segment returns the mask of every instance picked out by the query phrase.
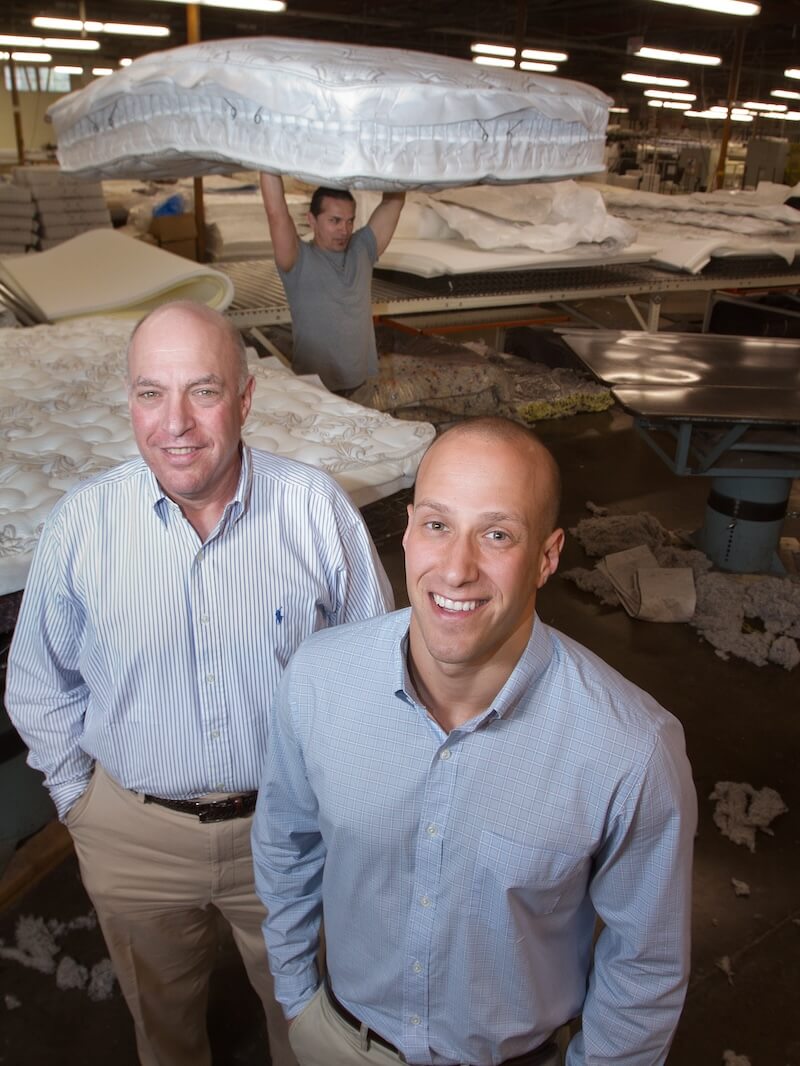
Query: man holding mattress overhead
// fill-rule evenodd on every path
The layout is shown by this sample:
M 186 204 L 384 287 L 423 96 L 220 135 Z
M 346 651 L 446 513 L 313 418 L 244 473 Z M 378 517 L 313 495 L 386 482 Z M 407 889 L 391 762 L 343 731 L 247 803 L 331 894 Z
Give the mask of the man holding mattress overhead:
M 366 225 L 353 233 L 356 204 L 351 194 L 344 190 L 319 187 L 312 196 L 308 220 L 313 236 L 310 242 L 301 241 L 287 206 L 281 175 L 262 173 L 259 180 L 270 229 L 275 261 L 286 292 L 292 316 L 293 340 L 292 368 L 296 374 L 318 374 L 329 390 L 347 394 L 377 372 L 377 352 L 371 312 L 371 281 L 374 264 L 387 247 L 395 231 L 406 194 L 386 192 Z
M 226 318 L 202 305 L 182 301 L 161 307 L 141 321 L 128 348 L 128 403 L 140 456 L 78 485 L 59 502 L 45 525 L 31 570 L 9 659 L 6 705 L 74 840 L 84 883 L 96 909 L 119 982 L 133 1017 L 141 1066 L 211 1066 L 205 1011 L 220 917 L 229 924 L 250 979 L 266 1010 L 273 1066 L 295 1066 L 281 1012 L 275 1003 L 261 930 L 265 911 L 255 893 L 249 837 L 256 792 L 267 748 L 267 712 L 274 687 L 299 642 L 314 630 L 380 614 L 391 606 L 391 592 L 363 522 L 343 490 L 322 471 L 241 444 L 254 386 L 240 335 Z

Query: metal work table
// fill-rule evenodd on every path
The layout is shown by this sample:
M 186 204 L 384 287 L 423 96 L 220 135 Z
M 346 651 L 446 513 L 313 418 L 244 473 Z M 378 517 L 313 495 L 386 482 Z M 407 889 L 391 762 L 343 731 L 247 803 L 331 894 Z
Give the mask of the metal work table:
M 695 541 L 721 569 L 745 572 L 782 571 L 776 551 L 794 477 L 800 476 L 800 340 L 693 334 L 564 330 L 561 338 L 600 381 L 610 386 L 616 399 L 632 416 L 642 437 L 677 475 L 712 477 L 704 523 L 694 536 Z
M 800 264 L 788 266 L 781 260 L 716 259 L 699 275 L 678 274 L 639 264 L 606 264 L 599 266 L 455 275 L 426 279 L 406 274 L 375 272 L 372 291 L 373 315 L 395 318 L 423 313 L 435 313 L 449 316 L 474 309 L 486 310 L 488 322 L 498 309 L 540 304 L 561 304 L 580 299 L 619 297 L 626 300 L 643 329 L 657 330 L 661 299 L 666 293 L 719 291 L 723 289 L 760 290 L 800 287 Z M 232 279 L 235 289 L 234 300 L 227 313 L 239 328 L 290 323 L 290 315 L 281 281 L 271 258 L 213 264 Z M 644 316 L 632 299 L 638 296 L 648 299 Z

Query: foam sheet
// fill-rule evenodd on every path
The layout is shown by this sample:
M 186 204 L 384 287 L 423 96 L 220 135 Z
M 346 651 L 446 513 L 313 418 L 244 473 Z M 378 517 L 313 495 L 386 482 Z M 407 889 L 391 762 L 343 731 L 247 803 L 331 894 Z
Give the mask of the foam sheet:
M 62 494 L 79 481 L 137 454 L 128 416 L 124 371 L 125 350 L 133 322 L 107 317 L 97 317 L 26 329 L 0 329 L 0 362 L 4 368 L 0 388 L 0 595 L 23 589 L 34 548 L 46 516 Z M 252 409 L 243 435 L 249 444 L 320 467 L 337 479 L 359 507 L 412 484 L 420 458 L 435 432 L 432 426 L 423 422 L 402 421 L 335 396 L 313 381 L 296 377 L 282 367 L 251 359 L 256 385 Z
M 525 248 L 507 248 L 494 251 L 481 250 L 468 242 L 460 240 L 416 240 L 394 238 L 377 263 L 380 269 L 399 271 L 427 278 L 447 275 L 497 271 L 542 269 L 549 267 L 568 267 L 591 266 L 610 263 L 646 262 L 656 252 L 656 247 L 635 243 L 623 250 L 607 249 L 597 244 L 582 244 L 564 251 L 541 252 Z
M 594 88 L 572 81 L 524 72 L 482 67 L 464 60 L 424 53 L 291 39 L 257 37 L 207 42 L 156 52 L 57 101 L 48 111 L 58 139 L 58 156 L 64 170 L 87 177 L 170 177 L 229 172 L 242 167 L 292 174 L 312 183 L 378 189 L 444 187 L 478 183 L 518 182 L 595 172 L 602 169 L 609 99 Z
M 191 299 L 223 311 L 233 299 L 233 285 L 225 275 L 208 267 L 107 229 L 96 229 L 70 239 L 47 251 L 32 255 L 8 256 L 0 259 L 0 279 L 33 310 L 36 318 L 45 321 L 56 321 L 85 315 L 108 314 L 141 317 L 142 313 L 162 303 L 177 299 Z

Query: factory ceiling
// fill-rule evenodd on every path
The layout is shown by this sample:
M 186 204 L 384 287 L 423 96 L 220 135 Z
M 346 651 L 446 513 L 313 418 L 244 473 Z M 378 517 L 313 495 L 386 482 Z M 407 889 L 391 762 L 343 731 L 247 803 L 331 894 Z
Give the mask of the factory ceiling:
M 762 0 L 762 12 L 752 19 L 712 13 L 645 0 L 446 0 L 289 0 L 283 14 L 261 14 L 240 10 L 204 7 L 199 10 L 202 39 L 263 35 L 293 37 L 393 47 L 470 58 L 470 43 L 480 41 L 562 50 L 570 54 L 559 75 L 595 85 L 635 113 L 644 113 L 641 87 L 620 80 L 626 70 L 687 78 L 701 108 L 727 101 L 738 36 L 743 60 L 736 100 L 769 100 L 772 89 L 800 90 L 800 81 L 784 77 L 784 69 L 800 67 L 800 0 Z M 123 56 L 136 57 L 157 48 L 178 46 L 187 42 L 187 13 L 181 4 L 136 0 L 10 0 L 5 2 L 1 33 L 54 35 L 55 31 L 33 29 L 30 18 L 37 15 L 170 26 L 170 37 L 160 40 L 100 34 L 102 50 L 91 58 L 98 65 L 115 66 Z M 635 44 L 722 56 L 722 65 L 714 68 L 652 61 L 632 57 Z M 59 53 L 60 62 L 75 61 L 66 53 Z M 789 105 L 800 110 L 800 100 Z

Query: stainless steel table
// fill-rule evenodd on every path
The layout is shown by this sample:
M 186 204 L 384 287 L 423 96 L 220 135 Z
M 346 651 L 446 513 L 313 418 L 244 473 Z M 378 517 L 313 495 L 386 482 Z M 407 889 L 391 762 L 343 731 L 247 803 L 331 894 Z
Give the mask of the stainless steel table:
M 695 541 L 720 568 L 740 572 L 782 571 L 776 552 L 794 478 L 800 476 L 800 340 L 693 334 L 567 330 L 560 335 L 596 377 L 611 388 L 620 405 L 631 414 L 639 433 L 677 475 L 712 477 L 703 527 L 695 533 Z

